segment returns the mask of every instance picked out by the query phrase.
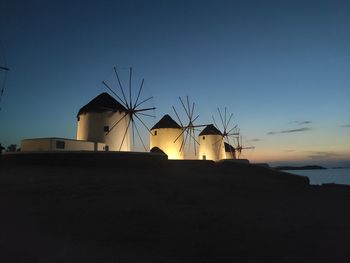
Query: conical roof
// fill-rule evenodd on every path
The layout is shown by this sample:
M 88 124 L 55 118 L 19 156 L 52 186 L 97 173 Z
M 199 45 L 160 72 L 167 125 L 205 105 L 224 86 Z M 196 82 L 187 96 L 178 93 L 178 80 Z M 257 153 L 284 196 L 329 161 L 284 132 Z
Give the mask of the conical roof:
M 224 144 L 225 150 L 225 152 L 235 152 L 235 148 L 231 145 L 225 142 Z
M 207 125 L 199 135 L 199 136 L 206 135 L 222 135 L 222 134 L 214 125 L 210 124 L 211 125 Z
M 80 109 L 78 113 L 78 116 L 85 113 L 92 112 L 96 112 L 115 111 L 123 112 L 127 111 L 127 109 L 115 99 L 107 93 L 105 92 L 99 95 L 92 100 Z
M 155 129 L 164 128 L 176 128 L 181 129 L 181 126 L 175 121 L 167 114 L 163 116 L 161 120 L 156 123 L 151 129 L 151 130 Z

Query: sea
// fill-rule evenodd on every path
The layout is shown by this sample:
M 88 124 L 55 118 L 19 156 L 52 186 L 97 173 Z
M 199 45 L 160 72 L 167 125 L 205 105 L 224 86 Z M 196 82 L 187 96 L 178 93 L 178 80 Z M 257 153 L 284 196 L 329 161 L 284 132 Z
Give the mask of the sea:
M 343 168 L 339 169 L 326 169 L 304 170 L 291 170 L 285 171 L 285 172 L 306 176 L 310 179 L 310 184 L 315 185 L 319 185 L 327 183 L 332 183 L 350 185 L 350 168 Z

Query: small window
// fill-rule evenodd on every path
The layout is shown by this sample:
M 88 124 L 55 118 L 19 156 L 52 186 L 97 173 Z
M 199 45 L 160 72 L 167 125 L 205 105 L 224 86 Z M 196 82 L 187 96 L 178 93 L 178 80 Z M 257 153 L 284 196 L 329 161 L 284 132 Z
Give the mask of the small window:
M 206 160 L 206 155 L 203 155 L 202 158 L 204 160 Z
M 157 134 L 157 129 L 154 133 L 155 137 Z
M 205 140 L 205 136 L 203 136 L 203 140 Z
M 109 126 L 104 126 L 104 132 L 109 132 Z
M 65 142 L 63 141 L 56 141 L 56 149 L 65 149 Z
M 109 146 L 107 144 L 104 148 L 105 151 L 109 151 Z

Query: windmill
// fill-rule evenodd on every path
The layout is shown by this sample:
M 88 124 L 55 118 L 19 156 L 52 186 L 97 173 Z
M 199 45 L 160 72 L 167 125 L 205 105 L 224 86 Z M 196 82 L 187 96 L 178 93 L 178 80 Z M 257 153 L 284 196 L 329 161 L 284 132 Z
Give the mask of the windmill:
M 138 127 L 137 122 L 151 134 L 150 130 L 143 119 L 145 117 L 150 117 L 155 118 L 154 114 L 149 113 L 157 109 L 154 107 L 146 107 L 145 103 L 150 101 L 153 99 L 153 95 L 142 100 L 141 95 L 144 85 L 144 78 L 141 82 L 137 93 L 133 92 L 132 87 L 132 77 L 133 71 L 131 66 L 129 69 L 129 78 L 127 94 L 125 93 L 120 76 L 119 76 L 117 68 L 113 67 L 116 80 L 118 86 L 121 93 L 122 94 L 118 94 L 106 81 L 102 81 L 102 83 L 115 97 L 118 102 L 125 108 L 123 116 L 116 121 L 105 133 L 107 137 L 123 120 L 127 119 L 127 123 L 119 148 L 120 151 L 124 143 L 127 135 L 131 129 L 132 137 L 132 149 L 136 148 L 135 147 L 135 131 L 137 135 L 139 140 L 142 144 L 143 148 L 147 151 L 147 149 L 141 135 Z
M 236 147 L 237 155 L 237 159 L 241 159 L 240 158 L 242 154 L 242 150 L 251 149 L 255 149 L 255 147 L 251 146 L 243 146 L 243 143 L 242 136 L 240 135 L 236 137 Z
M 228 116 L 227 112 L 227 108 L 226 106 L 222 112 L 218 107 L 217 109 L 221 123 L 221 124 L 220 128 L 218 125 L 213 115 L 212 119 L 216 128 L 221 131 L 222 137 L 213 144 L 215 144 L 214 146 L 218 144 L 223 144 L 227 153 L 227 150 L 230 154 L 233 159 L 235 155 L 234 149 L 235 150 L 232 145 L 235 143 L 235 139 L 239 136 L 239 129 L 237 124 L 232 127 L 231 122 L 233 115 L 231 112 Z
M 172 106 L 172 107 L 177 118 L 181 126 L 182 130 L 182 132 L 175 138 L 174 143 L 182 137 L 183 139 L 181 143 L 181 145 L 178 152 L 185 151 L 186 145 L 188 148 L 188 152 L 192 152 L 190 151 L 193 150 L 194 156 L 197 156 L 197 145 L 199 145 L 199 143 L 196 138 L 196 134 L 197 128 L 208 126 L 206 125 L 196 125 L 195 122 L 199 117 L 199 115 L 194 115 L 195 109 L 195 104 L 194 102 L 190 103 L 189 97 L 187 95 L 185 102 L 180 96 L 179 99 L 182 108 L 185 113 L 186 117 L 185 116 L 186 120 L 182 121 L 181 120 L 179 115 L 174 106 Z M 182 135 L 185 134 L 185 136 Z

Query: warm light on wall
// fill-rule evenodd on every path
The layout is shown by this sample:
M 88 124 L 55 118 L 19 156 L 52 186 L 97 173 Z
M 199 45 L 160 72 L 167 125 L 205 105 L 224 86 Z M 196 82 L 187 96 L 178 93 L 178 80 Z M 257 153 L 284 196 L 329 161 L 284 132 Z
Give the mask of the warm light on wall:
M 162 151 L 168 155 L 168 159 L 184 159 L 184 150 L 180 151 L 181 145 L 184 138 L 181 128 L 160 128 L 158 129 L 154 129 L 151 131 L 152 133 L 150 136 L 150 149 L 157 147 L 161 149 Z M 178 138 L 177 140 L 175 139 Z

